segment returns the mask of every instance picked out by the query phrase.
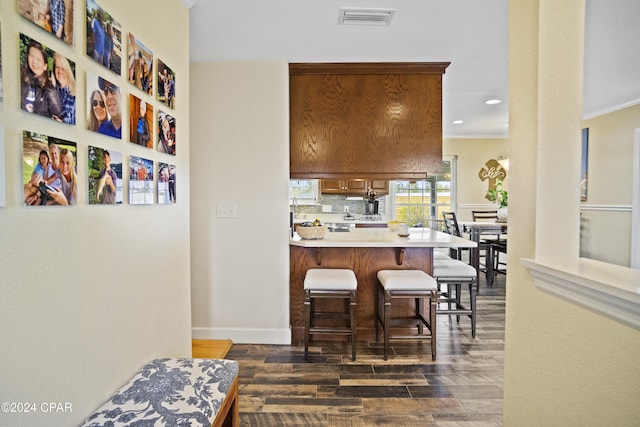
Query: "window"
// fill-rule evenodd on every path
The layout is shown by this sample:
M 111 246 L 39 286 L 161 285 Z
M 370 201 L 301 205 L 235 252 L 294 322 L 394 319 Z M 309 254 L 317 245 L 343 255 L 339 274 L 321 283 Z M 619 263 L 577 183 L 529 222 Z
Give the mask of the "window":
M 443 160 L 441 172 L 429 175 L 426 180 L 414 181 L 393 181 L 390 186 L 391 212 L 396 220 L 406 222 L 412 226 L 425 226 L 430 228 L 442 230 L 444 228 L 442 220 L 442 211 L 455 211 L 456 165 L 456 157 Z
M 314 204 L 318 201 L 318 179 L 311 179 L 307 180 L 289 180 L 289 195 L 290 205 L 295 205 Z

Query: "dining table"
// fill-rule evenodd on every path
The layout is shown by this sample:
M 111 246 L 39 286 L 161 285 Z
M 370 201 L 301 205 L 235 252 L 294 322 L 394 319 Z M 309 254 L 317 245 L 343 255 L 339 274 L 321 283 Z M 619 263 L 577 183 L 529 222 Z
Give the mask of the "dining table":
M 499 236 L 507 234 L 508 227 L 507 222 L 492 221 L 462 222 L 458 223 L 462 226 L 462 231 L 469 235 L 469 239 L 477 243 L 479 245 L 470 249 L 470 263 L 477 271 L 479 280 L 480 271 L 479 258 L 479 247 L 482 236 Z M 487 253 L 486 268 L 486 278 L 491 287 L 493 283 L 494 271 L 492 259 Z

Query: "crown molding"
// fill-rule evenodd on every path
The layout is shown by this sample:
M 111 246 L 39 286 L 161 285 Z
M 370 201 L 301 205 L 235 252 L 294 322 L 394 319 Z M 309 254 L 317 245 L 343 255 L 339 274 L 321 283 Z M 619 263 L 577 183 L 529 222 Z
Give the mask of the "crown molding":
M 187 9 L 189 9 L 193 7 L 196 3 L 196 0 L 182 0 L 182 2 Z

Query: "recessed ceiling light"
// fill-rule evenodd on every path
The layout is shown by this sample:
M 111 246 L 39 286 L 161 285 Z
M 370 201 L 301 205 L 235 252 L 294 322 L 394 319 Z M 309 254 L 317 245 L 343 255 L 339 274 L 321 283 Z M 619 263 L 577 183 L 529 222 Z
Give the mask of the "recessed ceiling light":
M 461 124 L 465 122 L 462 120 L 455 120 L 450 123 L 455 124 Z
M 502 100 L 498 99 L 490 99 L 485 101 L 485 104 L 490 105 L 498 104 L 502 102 Z

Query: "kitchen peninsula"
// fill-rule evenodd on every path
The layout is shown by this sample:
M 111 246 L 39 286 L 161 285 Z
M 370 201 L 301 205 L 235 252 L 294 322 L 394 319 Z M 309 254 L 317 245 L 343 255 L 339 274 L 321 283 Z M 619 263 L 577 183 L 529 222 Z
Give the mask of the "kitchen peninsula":
M 384 269 L 419 269 L 431 274 L 433 261 L 433 250 L 437 248 L 448 248 L 477 247 L 475 242 L 426 228 L 411 228 L 409 237 L 402 237 L 386 228 L 357 228 L 350 232 L 339 232 L 327 233 L 323 239 L 315 240 L 303 240 L 296 234 L 290 240 L 290 317 L 292 332 L 292 340 L 304 339 L 304 327 L 303 306 L 304 294 L 303 285 L 306 271 L 311 268 L 348 268 L 353 270 L 358 280 L 357 309 L 356 319 L 357 325 L 357 335 L 363 339 L 375 336 L 376 327 L 375 308 L 377 285 L 377 271 Z M 320 302 L 327 304 L 323 309 L 339 311 L 341 307 L 330 305 L 340 303 L 328 300 Z M 413 304 L 399 308 L 409 315 L 414 309 Z

